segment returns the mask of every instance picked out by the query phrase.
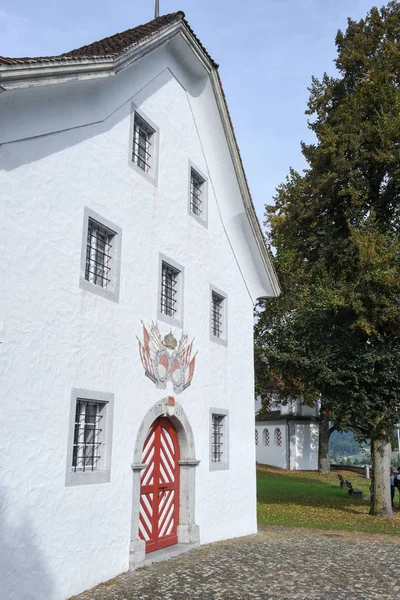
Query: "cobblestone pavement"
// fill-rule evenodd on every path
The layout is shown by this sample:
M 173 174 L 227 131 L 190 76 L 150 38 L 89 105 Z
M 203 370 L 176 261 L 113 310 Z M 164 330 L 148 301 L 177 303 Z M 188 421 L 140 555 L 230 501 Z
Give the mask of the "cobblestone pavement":
M 398 600 L 400 592 L 400 539 L 389 536 L 275 527 L 261 527 L 258 535 L 234 539 L 205 546 L 165 562 L 154 564 L 131 573 L 125 573 L 70 600 L 291 600 L 295 599 L 308 600 L 320 599 L 327 600 Z

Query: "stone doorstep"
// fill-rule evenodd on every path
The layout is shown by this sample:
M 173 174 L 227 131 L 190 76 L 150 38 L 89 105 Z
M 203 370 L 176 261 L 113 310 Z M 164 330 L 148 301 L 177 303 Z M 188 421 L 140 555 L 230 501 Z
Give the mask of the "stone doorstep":
M 150 553 L 146 554 L 145 559 L 141 564 L 137 565 L 136 569 L 144 567 L 157 562 L 161 562 L 188 552 L 201 546 L 197 541 L 196 543 L 184 544 L 180 543 L 160 549 Z

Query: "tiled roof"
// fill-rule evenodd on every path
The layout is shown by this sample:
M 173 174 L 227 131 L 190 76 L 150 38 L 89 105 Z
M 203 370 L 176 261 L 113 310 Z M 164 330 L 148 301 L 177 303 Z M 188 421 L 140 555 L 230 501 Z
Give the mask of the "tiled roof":
M 159 32 L 164 28 L 177 21 L 184 20 L 185 14 L 181 11 L 161 16 L 147 23 L 92 43 L 71 51 L 55 56 L 14 58 L 0 57 L 0 63 L 11 65 L 28 63 L 47 62 L 68 62 L 87 58 L 91 59 L 108 58 L 112 58 L 118 56 L 131 47 Z
M 98 57 L 115 56 L 120 54 L 132 46 L 158 32 L 164 27 L 184 18 L 184 13 L 180 11 L 178 12 L 164 15 L 147 23 L 100 40 L 63 54 L 60 56 L 67 57 Z

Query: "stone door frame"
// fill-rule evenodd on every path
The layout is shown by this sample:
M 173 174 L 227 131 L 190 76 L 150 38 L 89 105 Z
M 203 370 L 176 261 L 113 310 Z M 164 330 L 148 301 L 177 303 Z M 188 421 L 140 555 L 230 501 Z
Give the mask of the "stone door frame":
M 146 556 L 145 547 L 145 541 L 139 538 L 140 479 L 142 470 L 147 466 L 141 463 L 143 447 L 152 423 L 160 416 L 169 418 L 176 431 L 180 448 L 180 488 L 179 509 L 178 544 L 186 545 L 199 543 L 199 527 L 195 523 L 195 467 L 201 462 L 196 459 L 193 432 L 186 414 L 181 405 L 175 399 L 174 415 L 170 416 L 166 414 L 167 397 L 159 401 L 150 408 L 144 417 L 138 432 L 136 440 L 132 467 L 133 475 L 131 535 L 129 558 L 129 570 L 134 570 L 143 564 Z

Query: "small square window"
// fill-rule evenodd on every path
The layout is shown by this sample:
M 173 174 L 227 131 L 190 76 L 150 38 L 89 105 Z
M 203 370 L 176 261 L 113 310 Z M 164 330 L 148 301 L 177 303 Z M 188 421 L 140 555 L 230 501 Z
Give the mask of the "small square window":
M 152 168 L 154 156 L 153 141 L 155 130 L 140 116 L 135 111 L 134 120 L 133 142 L 132 153 L 132 162 L 135 164 L 146 173 Z
M 179 293 L 178 280 L 180 271 L 163 261 L 162 264 L 161 298 L 161 312 L 167 316 L 174 317 L 178 309 L 178 291 Z
M 182 327 L 183 323 L 183 267 L 166 258 L 160 254 L 160 276 L 159 289 L 158 312 L 158 318 L 166 322 L 171 325 Z
M 84 289 L 98 294 L 111 300 L 118 302 L 119 296 L 119 288 L 121 241 L 122 232 L 120 228 L 103 218 L 95 212 L 85 208 L 84 215 L 81 262 L 80 287 Z
M 85 279 L 103 288 L 107 288 L 111 281 L 111 265 L 113 245 L 113 240 L 116 233 L 108 229 L 89 217 L 88 225 L 86 258 Z
M 210 337 L 212 341 L 215 341 L 223 345 L 227 345 L 227 295 L 211 286 L 210 327 Z
M 97 392 L 92 392 L 85 390 L 73 390 L 71 404 L 70 428 L 68 445 L 66 485 L 75 485 L 93 483 L 101 483 L 110 481 L 112 429 L 113 407 L 113 395 Z
M 208 214 L 208 199 L 207 180 L 197 167 L 194 167 L 189 161 L 189 199 L 188 208 L 189 214 L 204 226 L 207 226 Z
M 223 315 L 223 306 L 224 298 L 212 290 L 212 312 L 211 319 L 212 335 L 221 339 L 222 335 Z
M 221 463 L 223 459 L 224 449 L 224 415 L 212 414 L 212 430 L 211 453 L 211 458 L 212 462 L 217 463 Z
M 94 402 L 78 399 L 76 406 L 72 467 L 75 472 L 78 470 L 84 471 L 89 470 L 93 471 L 98 468 L 101 463 L 102 453 L 102 424 L 104 403 Z
M 203 194 L 205 181 L 192 167 L 191 172 L 190 197 L 190 209 L 196 216 L 200 216 L 204 213 L 203 198 L 202 199 Z
M 211 415 L 210 423 L 211 427 L 210 438 L 210 469 L 214 470 L 229 469 L 228 441 L 228 412 L 224 410 L 218 410 L 210 409 Z

